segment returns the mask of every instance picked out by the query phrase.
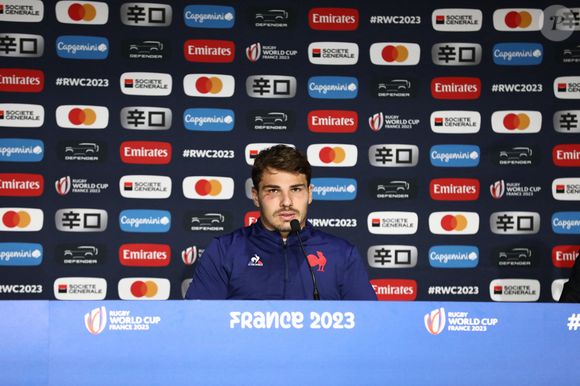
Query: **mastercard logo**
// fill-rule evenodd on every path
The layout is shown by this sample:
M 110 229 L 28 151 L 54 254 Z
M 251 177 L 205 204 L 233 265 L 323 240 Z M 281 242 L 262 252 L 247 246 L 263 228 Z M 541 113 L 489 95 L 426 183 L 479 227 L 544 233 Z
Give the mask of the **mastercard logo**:
M 94 124 L 97 120 L 97 116 L 96 112 L 92 109 L 88 108 L 72 108 L 68 114 L 68 119 L 70 123 L 76 126 L 81 125 L 85 125 L 89 126 Z
M 203 76 L 198 78 L 195 83 L 195 87 L 198 92 L 202 94 L 217 94 L 221 92 L 223 88 L 223 82 L 217 77 L 209 77 Z
M 18 211 L 10 210 L 3 214 L 2 219 L 2 223 L 5 227 L 10 228 L 24 228 L 28 227 L 31 223 L 31 217 L 29 213 L 25 211 L 21 210 Z
M 69 6 L 67 11 L 68 15 L 72 20 L 77 21 L 90 21 L 94 20 L 97 14 L 97 10 L 93 5 L 89 4 L 74 3 Z
M 382 58 L 387 62 L 391 63 L 393 62 L 397 62 L 401 63 L 407 60 L 409 56 L 409 51 L 405 46 L 401 45 L 387 45 L 382 49 L 381 54 Z
M 323 163 L 328 164 L 333 163 L 338 164 L 343 162 L 346 158 L 346 154 L 345 150 L 341 147 L 333 147 L 327 146 L 322 148 L 319 152 L 319 158 Z
M 213 179 L 208 180 L 206 179 L 201 179 L 196 182 L 195 187 L 195 192 L 201 196 L 218 196 L 222 191 L 222 185 L 219 180 Z
M 466 229 L 468 225 L 468 219 L 463 215 L 453 215 L 449 214 L 442 217 L 440 224 L 442 228 L 446 231 L 462 231 Z
M 137 280 L 130 286 L 130 290 L 131 294 L 136 298 L 152 298 L 156 296 L 159 290 L 158 285 L 153 281 L 149 280 L 145 281 Z
M 533 18 L 529 11 L 511 11 L 506 14 L 504 18 L 504 22 L 506 26 L 512 29 L 519 28 L 528 28 L 532 23 Z
M 530 118 L 527 114 L 523 113 L 516 114 L 514 113 L 510 113 L 505 116 L 503 120 L 503 124 L 506 129 L 511 130 L 523 130 L 527 129 L 530 125 Z

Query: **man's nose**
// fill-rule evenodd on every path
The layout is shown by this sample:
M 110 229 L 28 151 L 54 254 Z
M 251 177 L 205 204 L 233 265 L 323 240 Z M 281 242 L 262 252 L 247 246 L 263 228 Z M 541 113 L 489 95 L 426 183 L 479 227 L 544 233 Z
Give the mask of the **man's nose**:
M 282 197 L 281 206 L 286 207 L 291 207 L 292 205 L 292 200 L 290 196 L 290 192 L 282 192 Z

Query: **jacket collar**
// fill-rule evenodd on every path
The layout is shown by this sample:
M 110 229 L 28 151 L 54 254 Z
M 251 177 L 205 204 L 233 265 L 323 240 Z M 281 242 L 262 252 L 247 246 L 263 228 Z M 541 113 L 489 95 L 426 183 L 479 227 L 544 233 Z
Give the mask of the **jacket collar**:
M 282 237 L 278 231 L 272 231 L 265 228 L 260 219 L 258 221 L 251 225 L 251 234 L 257 237 L 263 237 L 268 239 L 278 244 L 282 244 Z M 312 224 L 308 220 L 300 232 L 300 236 L 304 244 L 310 238 L 313 230 Z M 297 236 L 291 232 L 288 237 L 287 241 L 287 245 L 291 245 L 299 242 L 298 241 Z

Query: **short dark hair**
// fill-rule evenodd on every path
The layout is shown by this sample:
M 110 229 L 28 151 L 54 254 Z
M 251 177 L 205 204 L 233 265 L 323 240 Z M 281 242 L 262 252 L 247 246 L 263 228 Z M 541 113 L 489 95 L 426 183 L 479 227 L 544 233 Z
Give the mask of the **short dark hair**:
M 255 159 L 252 171 L 252 180 L 255 188 L 257 189 L 262 177 L 264 170 L 269 168 L 286 172 L 304 174 L 307 180 L 307 184 L 310 185 L 311 177 L 311 166 L 306 157 L 299 151 L 292 147 L 285 145 L 275 145 L 260 152 Z

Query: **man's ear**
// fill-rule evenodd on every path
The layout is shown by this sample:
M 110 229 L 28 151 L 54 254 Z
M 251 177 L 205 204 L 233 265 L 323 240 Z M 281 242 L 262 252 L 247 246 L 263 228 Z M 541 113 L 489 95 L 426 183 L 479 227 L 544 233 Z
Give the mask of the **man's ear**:
M 309 206 L 312 202 L 313 200 L 312 193 L 313 195 L 313 186 L 311 183 L 308 187 L 308 196 L 309 194 L 308 202 Z
M 258 192 L 256 188 L 254 187 L 252 187 L 252 198 L 253 202 L 256 207 L 260 208 L 260 206 L 258 198 Z

